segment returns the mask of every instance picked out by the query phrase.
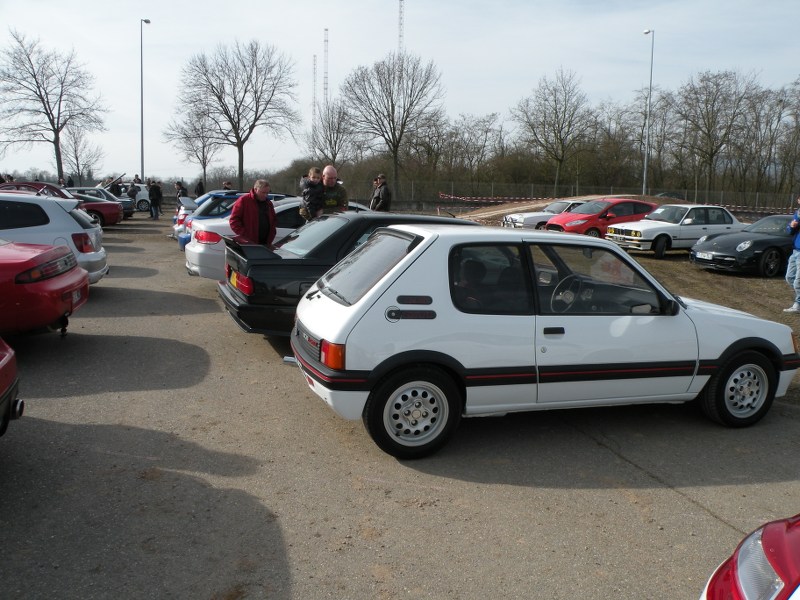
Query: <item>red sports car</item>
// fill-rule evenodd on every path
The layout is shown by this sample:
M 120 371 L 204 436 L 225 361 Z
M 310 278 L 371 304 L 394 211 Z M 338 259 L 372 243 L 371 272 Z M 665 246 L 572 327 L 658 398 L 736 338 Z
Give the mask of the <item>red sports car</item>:
M 701 596 L 701 600 L 748 600 L 753 599 L 786 600 L 797 598 L 800 593 L 800 514 L 793 517 L 767 523 L 744 539 L 729 558 L 714 572 Z
M 6 432 L 9 421 L 21 417 L 24 410 L 24 402 L 17 398 L 18 388 L 18 381 L 15 352 L 0 338 L 0 437 Z
M 0 334 L 25 332 L 47 327 L 60 329 L 64 333 L 68 324 L 68 317 L 87 301 L 89 288 L 88 273 L 78 266 L 75 256 L 67 246 L 54 246 L 11 242 L 0 238 Z
M 123 209 L 120 203 L 84 197 L 75 196 L 68 191 L 55 185 L 45 182 L 14 181 L 0 184 L 0 191 L 17 191 L 59 198 L 74 199 L 80 202 L 79 208 L 84 210 L 99 221 L 101 227 L 115 224 L 123 220 Z

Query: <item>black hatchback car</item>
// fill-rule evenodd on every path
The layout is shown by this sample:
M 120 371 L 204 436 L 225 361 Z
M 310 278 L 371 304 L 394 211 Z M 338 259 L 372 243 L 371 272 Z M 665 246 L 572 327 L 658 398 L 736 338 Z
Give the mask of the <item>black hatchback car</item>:
M 690 251 L 690 260 L 699 267 L 717 270 L 747 272 L 755 272 L 764 277 L 773 277 L 784 274 L 788 257 L 793 251 L 793 239 L 787 230 L 788 223 L 793 219 L 793 215 L 772 215 L 763 218 L 737 232 L 713 234 L 700 238 Z
M 474 222 L 448 217 L 389 213 L 368 211 L 330 214 L 311 221 L 279 242 L 273 251 L 264 246 L 237 238 L 225 237 L 225 280 L 218 282 L 218 291 L 227 311 L 236 323 L 247 332 L 268 335 L 288 336 L 293 326 L 296 307 L 303 294 L 326 272 L 355 248 L 365 242 L 377 228 L 395 224 L 449 224 L 478 225 Z

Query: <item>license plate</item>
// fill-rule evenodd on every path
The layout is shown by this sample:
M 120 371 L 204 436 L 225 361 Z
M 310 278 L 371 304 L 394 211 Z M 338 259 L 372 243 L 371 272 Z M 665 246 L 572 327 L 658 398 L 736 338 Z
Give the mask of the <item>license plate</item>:
M 712 259 L 712 255 L 710 253 L 704 252 L 696 252 L 695 256 L 699 259 L 704 260 L 710 260 Z
M 72 303 L 75 304 L 79 302 L 81 298 L 81 291 L 79 288 L 78 290 L 74 290 L 72 293 Z

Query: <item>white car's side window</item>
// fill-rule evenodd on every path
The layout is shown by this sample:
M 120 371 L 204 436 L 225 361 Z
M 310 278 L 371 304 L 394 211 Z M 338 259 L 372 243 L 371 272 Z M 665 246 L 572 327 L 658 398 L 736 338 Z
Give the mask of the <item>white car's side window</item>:
M 535 277 L 540 312 L 544 314 L 562 313 L 579 314 L 608 314 L 657 313 L 659 309 L 659 295 L 635 270 L 615 254 L 605 249 L 586 246 L 540 244 L 531 246 L 531 256 L 536 272 Z
M 452 254 L 450 260 L 450 272 L 451 296 L 456 307 L 463 312 L 486 314 L 531 314 L 533 310 L 532 285 L 521 255 L 521 249 L 517 246 L 478 245 L 458 247 Z

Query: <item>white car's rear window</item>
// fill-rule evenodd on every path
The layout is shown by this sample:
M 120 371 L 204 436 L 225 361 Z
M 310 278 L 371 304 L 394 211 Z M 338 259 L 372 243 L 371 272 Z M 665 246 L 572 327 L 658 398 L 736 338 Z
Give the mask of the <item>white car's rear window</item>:
M 319 286 L 323 293 L 340 303 L 350 305 L 356 302 L 394 267 L 399 263 L 415 243 L 416 237 L 400 232 L 384 230 L 373 235 L 363 244 L 338 263 L 321 278 Z

